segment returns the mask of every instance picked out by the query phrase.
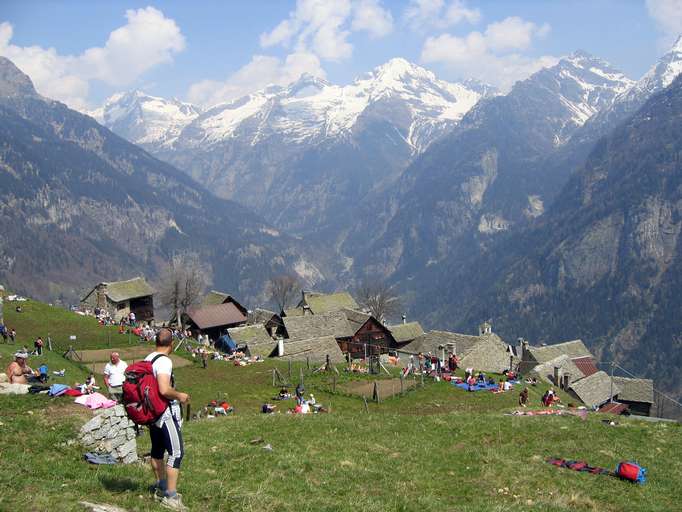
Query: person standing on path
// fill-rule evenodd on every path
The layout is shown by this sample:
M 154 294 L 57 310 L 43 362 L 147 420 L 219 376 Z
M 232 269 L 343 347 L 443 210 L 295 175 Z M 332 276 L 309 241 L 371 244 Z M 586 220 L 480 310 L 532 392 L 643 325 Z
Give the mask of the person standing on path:
M 110 362 L 105 365 L 103 372 L 104 382 L 108 389 L 109 394 L 111 398 L 120 402 L 122 398 L 122 385 L 125 380 L 125 371 L 128 365 L 125 361 L 121 360 L 118 352 L 112 352 L 110 356 Z
M 151 444 L 151 465 L 156 477 L 156 483 L 149 488 L 161 502 L 161 506 L 173 510 L 187 511 L 187 507 L 183 505 L 181 495 L 177 493 L 177 485 L 182 459 L 184 455 L 184 446 L 181 432 L 182 422 L 182 415 L 180 403 L 188 403 L 190 396 L 186 393 L 180 392 L 174 389 L 173 364 L 169 356 L 173 349 L 173 340 L 172 331 L 167 328 L 162 328 L 157 335 L 155 351 L 148 355 L 144 360 L 152 362 L 153 373 L 157 380 L 160 394 L 170 401 L 169 406 L 154 424 L 149 425 Z M 164 456 L 167 451 L 168 457 L 164 465 Z

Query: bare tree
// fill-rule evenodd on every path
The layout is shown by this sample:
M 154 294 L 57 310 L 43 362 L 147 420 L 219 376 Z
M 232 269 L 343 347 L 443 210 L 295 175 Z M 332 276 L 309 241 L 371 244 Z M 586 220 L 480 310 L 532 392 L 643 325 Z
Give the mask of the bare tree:
M 182 327 L 182 315 L 187 312 L 188 308 L 198 302 L 207 285 L 207 275 L 202 267 L 197 253 L 180 253 L 173 256 L 164 269 L 160 284 L 159 297 L 162 305 L 169 307 L 175 314 L 177 324 Z
M 286 308 L 298 291 L 300 284 L 297 278 L 292 275 L 287 274 L 276 276 L 270 279 L 268 286 L 271 299 L 277 304 L 281 314 Z
M 394 292 L 393 288 L 382 281 L 370 280 L 366 280 L 357 288 L 357 297 L 360 304 L 366 309 L 378 320 L 382 322 L 392 315 L 399 313 L 401 308 L 401 303 L 400 299 Z

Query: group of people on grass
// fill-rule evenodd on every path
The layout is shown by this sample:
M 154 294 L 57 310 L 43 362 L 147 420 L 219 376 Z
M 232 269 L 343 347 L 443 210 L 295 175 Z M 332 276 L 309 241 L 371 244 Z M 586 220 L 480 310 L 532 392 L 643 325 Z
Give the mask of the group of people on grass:
M 298 383 L 293 398 L 295 399 L 295 406 L 287 410 L 287 414 L 298 414 L 325 413 L 329 411 L 321 404 L 317 403 L 316 399 L 312 393 L 306 399 L 305 394 L 305 389 L 302 383 Z M 278 401 L 289 400 L 292 396 L 286 386 L 282 386 L 278 395 L 272 399 Z M 261 413 L 270 414 L 277 412 L 278 408 L 276 404 L 268 403 L 264 403 L 261 407 Z
M 16 331 L 12 328 L 0 323 L 0 337 L 2 337 L 4 343 L 10 343 L 14 344 L 16 340 Z

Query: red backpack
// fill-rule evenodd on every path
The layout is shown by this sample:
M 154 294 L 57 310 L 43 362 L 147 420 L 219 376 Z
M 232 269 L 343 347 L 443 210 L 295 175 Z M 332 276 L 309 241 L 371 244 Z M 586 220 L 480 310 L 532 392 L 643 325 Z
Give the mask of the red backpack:
M 166 410 L 170 402 L 160 394 L 158 382 L 153 372 L 153 364 L 159 357 L 169 357 L 159 353 L 150 361 L 143 361 L 129 365 L 125 371 L 125 380 L 122 386 L 124 407 L 130 420 L 139 425 L 148 425 L 154 423 Z

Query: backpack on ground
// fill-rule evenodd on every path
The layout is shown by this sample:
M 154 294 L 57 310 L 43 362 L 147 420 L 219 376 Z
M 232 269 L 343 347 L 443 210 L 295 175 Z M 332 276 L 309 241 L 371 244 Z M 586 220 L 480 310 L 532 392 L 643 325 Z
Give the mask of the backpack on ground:
M 641 467 L 637 463 L 633 462 L 628 462 L 624 461 L 619 463 L 616 469 L 616 475 L 621 478 L 627 480 L 641 484 L 644 484 L 646 480 L 646 468 Z
M 123 397 L 122 401 L 129 419 L 139 425 L 148 425 L 154 423 L 165 411 L 169 405 L 170 401 L 161 395 L 156 377 L 153 372 L 153 363 L 160 357 L 169 357 L 159 353 L 150 361 L 142 361 L 129 365 L 125 371 L 125 380 L 122 386 Z

